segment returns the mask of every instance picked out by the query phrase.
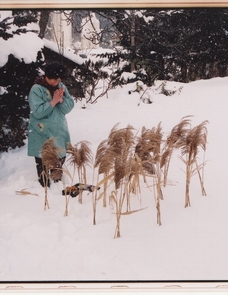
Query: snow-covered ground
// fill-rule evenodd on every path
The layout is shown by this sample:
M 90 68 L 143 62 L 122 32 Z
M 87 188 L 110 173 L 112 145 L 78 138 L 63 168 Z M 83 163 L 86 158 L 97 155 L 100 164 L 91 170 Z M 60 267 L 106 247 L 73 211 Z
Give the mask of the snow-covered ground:
M 228 122 L 227 118 L 228 104 L 228 78 L 216 78 L 209 80 L 202 80 L 186 84 L 169 82 L 166 86 L 172 89 L 182 89 L 171 96 L 165 96 L 157 91 L 160 81 L 149 91 L 153 104 L 139 103 L 139 94 L 135 92 L 129 95 L 128 91 L 134 89 L 135 85 L 130 85 L 110 91 L 107 97 L 100 98 L 95 105 L 87 104 L 86 108 L 82 110 L 80 101 L 76 103 L 75 107 L 67 117 L 72 143 L 75 144 L 83 140 L 89 141 L 94 155 L 99 143 L 108 137 L 110 130 L 116 123 L 120 123 L 119 127 L 125 127 L 130 123 L 138 133 L 144 125 L 147 128 L 155 127 L 161 122 L 164 139 L 183 116 L 192 115 L 192 127 L 208 119 L 208 140 L 204 181 L 207 196 L 202 196 L 197 174 L 193 177 L 190 189 L 191 207 L 184 208 L 185 186 L 185 177 L 183 164 L 176 152 L 173 156 L 169 174 L 169 185 L 163 188 L 164 199 L 161 203 L 162 225 L 158 226 L 156 222 L 156 210 L 153 192 L 141 183 L 142 195 L 132 195 L 132 210 L 146 208 L 136 213 L 121 216 L 121 237 L 114 239 L 114 235 L 116 220 L 113 207 L 108 204 L 107 208 L 102 208 L 102 200 L 97 203 L 97 224 L 93 226 L 92 195 L 83 192 L 83 203 L 79 204 L 77 198 L 70 198 L 68 217 L 64 217 L 65 197 L 61 195 L 62 183 L 52 183 L 48 193 L 50 209 L 44 210 L 44 191 L 37 181 L 34 159 L 27 156 L 27 141 L 24 147 L 1 154 L 0 159 L 0 281 L 72 281 L 148 280 L 152 281 L 163 280 L 226 280 L 228 276 L 228 257 L 227 253 L 228 235 L 228 198 L 227 191 L 228 171 L 227 167 L 228 159 L 227 147 L 228 139 Z M 88 168 L 88 184 L 93 182 L 92 169 Z M 15 192 L 25 189 L 29 191 L 30 195 L 20 195 Z M 78 180 L 75 175 L 75 184 Z

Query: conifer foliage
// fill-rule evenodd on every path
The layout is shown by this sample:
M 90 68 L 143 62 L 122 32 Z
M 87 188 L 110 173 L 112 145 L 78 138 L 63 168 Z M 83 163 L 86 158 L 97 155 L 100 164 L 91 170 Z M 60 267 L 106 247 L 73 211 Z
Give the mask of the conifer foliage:
M 162 8 L 143 9 L 124 9 L 96 11 L 111 20 L 115 27 L 117 48 L 115 54 L 109 54 L 109 64 L 118 63 L 124 58 L 124 68 L 119 70 L 116 74 L 120 77 L 123 71 L 134 73 L 136 80 L 140 79 L 148 86 L 152 86 L 155 79 L 164 80 L 170 80 L 184 82 L 194 81 L 198 79 L 208 79 L 219 76 L 223 77 L 228 75 L 227 45 L 228 17 L 227 8 L 202 8 L 198 9 L 194 8 L 182 8 L 178 9 Z
M 0 68 L 0 114 L 1 112 L 0 121 L 0 152 L 6 151 L 10 148 L 22 147 L 26 138 L 29 113 L 29 106 L 27 97 L 30 89 L 34 82 L 34 80 L 38 73 L 38 68 L 41 64 L 41 54 L 37 53 L 37 62 L 25 63 L 25 61 L 19 59 L 11 54 L 8 56 L 8 60 L 6 64 Z M 0 19 L 0 37 L 6 42 L 11 38 L 12 38 L 16 35 L 24 34 L 30 31 L 26 26 L 28 24 L 37 21 L 36 16 L 37 18 L 36 12 L 27 10 L 25 11 L 13 11 L 12 16 Z

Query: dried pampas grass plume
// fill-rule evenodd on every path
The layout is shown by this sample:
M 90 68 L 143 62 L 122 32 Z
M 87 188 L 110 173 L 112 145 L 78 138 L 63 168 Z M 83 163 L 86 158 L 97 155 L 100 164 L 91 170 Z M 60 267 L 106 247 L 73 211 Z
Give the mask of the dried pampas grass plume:
M 51 172 L 50 176 L 52 180 L 57 180 L 61 179 L 62 174 L 62 170 L 61 165 L 60 155 L 63 150 L 55 145 L 55 141 L 54 138 L 50 138 L 44 143 L 41 154 L 42 158 L 43 165 L 46 167 L 46 171 L 47 175 L 50 171 Z
M 207 136 L 207 131 L 206 124 L 208 123 L 207 119 L 200 124 L 186 132 L 185 136 L 178 142 L 177 147 L 181 149 L 181 153 L 182 155 L 181 160 L 185 163 L 186 167 L 186 179 L 185 202 L 185 207 L 191 206 L 190 201 L 190 181 L 192 176 L 193 176 L 197 171 L 200 178 L 201 186 L 203 194 L 206 194 L 203 185 L 203 181 L 199 173 L 199 169 L 204 167 L 205 162 L 202 166 L 198 166 L 197 161 L 197 156 L 201 147 L 205 154 L 205 150 L 206 152 Z M 197 165 L 195 169 L 194 170 L 193 165 Z M 184 160 L 183 156 L 187 157 Z
M 165 187 L 167 183 L 168 172 L 171 159 L 174 149 L 177 149 L 183 140 L 190 129 L 190 117 L 193 117 L 191 116 L 186 116 L 181 119 L 180 123 L 174 126 L 171 131 L 165 142 L 164 148 L 161 157 L 160 168 L 164 168 L 164 175 L 163 186 Z
M 45 168 L 46 169 L 42 172 L 41 177 L 43 178 L 45 194 L 44 210 L 46 210 L 46 208 L 49 208 L 48 197 L 47 189 L 48 185 L 49 176 L 49 172 L 51 172 L 51 177 L 53 180 L 58 179 L 60 179 L 62 175 L 62 171 L 60 163 L 60 154 L 62 150 L 55 145 L 55 141 L 54 138 L 49 138 L 44 144 L 41 152 L 42 162 Z
M 68 143 L 67 148 L 67 152 L 70 154 L 69 163 L 79 168 L 83 166 L 84 165 L 91 165 L 92 161 L 92 152 L 90 147 L 90 143 L 87 141 L 82 141 L 73 146 L 71 143 Z
M 73 179 L 76 170 L 77 168 L 79 184 L 80 183 L 87 183 L 86 170 L 86 166 L 90 166 L 92 162 L 92 152 L 90 147 L 90 143 L 87 141 L 82 141 L 73 146 L 71 143 L 68 143 L 67 151 L 70 155 L 70 156 L 69 160 L 70 164 L 74 166 L 74 170 Z M 79 197 L 78 199 L 79 203 L 82 203 L 82 192 L 80 191 Z
M 95 161 L 94 168 L 98 168 L 98 174 L 105 174 L 107 175 L 112 169 L 114 165 L 115 153 L 108 143 L 108 139 L 104 140 L 103 140 L 99 145 L 97 149 L 95 157 Z

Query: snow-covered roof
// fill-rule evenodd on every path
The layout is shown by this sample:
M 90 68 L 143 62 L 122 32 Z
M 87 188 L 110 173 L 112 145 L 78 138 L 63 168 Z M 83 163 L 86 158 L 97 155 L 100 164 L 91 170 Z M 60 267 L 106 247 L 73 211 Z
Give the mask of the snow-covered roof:
M 36 33 L 31 32 L 27 32 L 29 33 L 23 34 L 15 35 L 7 40 L 0 38 L 0 67 L 3 67 L 8 61 L 8 57 L 11 53 L 16 58 L 20 60 L 22 60 L 26 63 L 28 63 L 35 62 L 37 57 L 37 52 L 41 50 L 42 49 L 44 45 L 43 40 L 38 37 Z
M 70 60 L 71 60 L 76 63 L 80 65 L 84 63 L 84 59 L 74 53 L 71 49 L 67 48 L 64 48 L 63 56 Z M 44 38 L 43 40 L 44 42 L 44 46 L 48 48 L 57 53 L 59 53 L 59 49 L 57 44 L 55 42 L 48 40 Z

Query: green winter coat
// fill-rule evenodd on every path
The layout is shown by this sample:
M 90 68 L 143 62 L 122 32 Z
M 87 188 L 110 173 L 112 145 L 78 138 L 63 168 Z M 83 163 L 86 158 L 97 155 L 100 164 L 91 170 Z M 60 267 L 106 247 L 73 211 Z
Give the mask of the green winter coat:
M 56 146 L 64 150 L 59 157 L 64 157 L 66 154 L 67 145 L 70 141 L 70 137 L 68 129 L 67 122 L 65 115 L 73 109 L 74 105 L 74 100 L 70 95 L 65 85 L 60 82 L 58 87 L 63 87 L 64 89 L 63 103 L 59 103 L 52 107 L 50 103 L 52 97 L 50 91 L 45 87 L 38 84 L 34 84 L 30 91 L 28 99 L 29 100 L 30 110 L 29 135 L 28 133 L 28 155 L 36 157 L 41 158 L 41 153 L 44 142 L 50 138 L 54 138 Z

